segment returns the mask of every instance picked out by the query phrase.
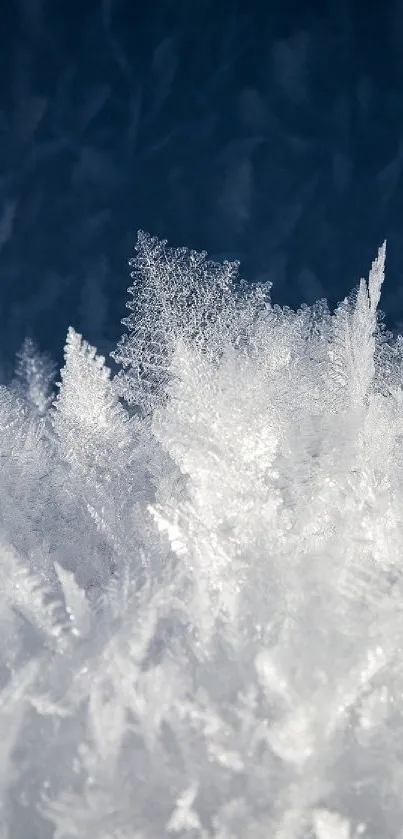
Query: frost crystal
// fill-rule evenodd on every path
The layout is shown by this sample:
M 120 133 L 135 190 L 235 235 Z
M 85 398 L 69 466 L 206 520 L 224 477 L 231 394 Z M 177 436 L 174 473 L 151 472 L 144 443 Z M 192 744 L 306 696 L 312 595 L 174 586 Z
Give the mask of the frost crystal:
M 51 405 L 51 368 L 29 341 L 24 346 L 13 383 L 0 388 L 0 559 L 2 567 L 0 590 L 0 835 L 21 839 L 159 839 L 168 835 L 201 839 L 353 839 L 363 836 L 398 839 L 403 821 L 402 787 L 403 671 L 401 666 L 403 497 L 402 339 L 392 340 L 377 313 L 384 273 L 385 245 L 380 250 L 368 278 L 331 314 L 324 300 L 295 312 L 271 304 L 269 286 L 247 286 L 239 279 L 237 263 L 211 263 L 204 253 L 168 248 L 166 243 L 139 233 L 126 332 L 113 356 L 123 369 L 113 378 L 103 359 L 73 328 L 69 329 L 57 397 Z

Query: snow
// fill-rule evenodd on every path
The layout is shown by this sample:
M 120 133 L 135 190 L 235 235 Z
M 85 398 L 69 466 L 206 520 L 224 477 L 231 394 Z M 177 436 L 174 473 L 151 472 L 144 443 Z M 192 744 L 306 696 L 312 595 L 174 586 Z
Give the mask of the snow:
M 387 334 L 377 312 L 384 275 L 385 246 L 381 247 L 368 277 L 331 315 L 324 301 L 294 311 L 271 305 L 270 285 L 247 286 L 240 280 L 238 263 L 218 263 L 140 233 L 134 258 L 127 330 L 113 356 L 123 369 L 113 378 L 104 358 L 71 327 L 56 397 L 51 363 L 29 339 L 19 354 L 16 377 L 0 390 L 0 553 L 3 572 L 0 579 L 0 836 L 15 839 L 157 839 L 170 835 L 200 839 L 352 839 L 362 836 L 398 839 L 403 824 L 401 751 L 403 710 L 401 545 L 403 532 L 402 341 Z M 156 72 L 170 61 L 170 44 L 162 44 L 156 59 Z

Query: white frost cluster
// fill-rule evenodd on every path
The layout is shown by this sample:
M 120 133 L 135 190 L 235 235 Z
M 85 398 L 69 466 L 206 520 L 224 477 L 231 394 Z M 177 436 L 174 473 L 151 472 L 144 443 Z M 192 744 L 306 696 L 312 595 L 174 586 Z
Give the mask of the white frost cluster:
M 57 396 L 50 397 L 50 368 L 30 342 L 21 353 L 16 381 L 0 389 L 0 736 L 0 835 L 2 839 L 355 839 L 403 839 L 403 578 L 400 566 L 403 537 L 403 342 L 388 335 L 376 313 L 384 274 L 385 247 L 381 248 L 368 279 L 331 314 L 323 301 L 295 312 L 271 304 L 270 288 L 240 283 L 235 263 L 214 264 L 201 255 L 139 234 L 127 332 L 113 356 L 123 369 L 114 379 L 101 356 L 70 328 Z

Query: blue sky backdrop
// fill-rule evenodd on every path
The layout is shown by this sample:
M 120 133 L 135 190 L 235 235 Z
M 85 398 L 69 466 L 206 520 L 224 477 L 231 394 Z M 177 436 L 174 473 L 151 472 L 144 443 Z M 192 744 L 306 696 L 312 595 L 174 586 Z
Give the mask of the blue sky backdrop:
M 325 296 L 333 303 L 342 298 L 367 270 L 383 239 L 388 238 L 388 272 L 382 303 L 391 328 L 403 321 L 402 248 L 403 196 L 403 0 L 380 3 L 314 0 L 284 0 L 275 3 L 218 0 L 9 0 L 0 19 L 0 316 L 2 356 L 9 359 L 28 333 L 59 360 L 69 323 L 107 354 L 120 336 L 129 279 L 127 265 L 139 227 L 168 239 L 170 244 L 205 249 L 213 256 L 239 258 L 246 278 L 272 280 L 274 300 L 295 306 Z

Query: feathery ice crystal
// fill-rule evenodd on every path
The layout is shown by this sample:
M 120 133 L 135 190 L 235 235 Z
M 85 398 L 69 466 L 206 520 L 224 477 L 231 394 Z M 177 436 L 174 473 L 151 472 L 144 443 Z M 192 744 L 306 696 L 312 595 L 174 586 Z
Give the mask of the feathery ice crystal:
M 271 304 L 270 286 L 248 286 L 239 280 L 237 263 L 214 264 L 203 254 L 177 249 L 140 232 L 135 255 L 127 331 L 113 354 L 122 371 L 113 378 L 103 359 L 71 327 L 57 396 L 51 393 L 54 368 L 29 341 L 21 351 L 15 380 L 0 389 L 1 464 L 0 507 L 0 676 L 1 786 L 0 837 L 15 839 L 153 839 L 171 836 L 193 839 L 341 839 L 403 837 L 403 670 L 400 662 L 403 625 L 401 554 L 403 542 L 403 342 L 388 335 L 377 312 L 384 272 L 385 246 L 380 249 L 368 279 L 331 314 L 324 300 L 296 312 Z

